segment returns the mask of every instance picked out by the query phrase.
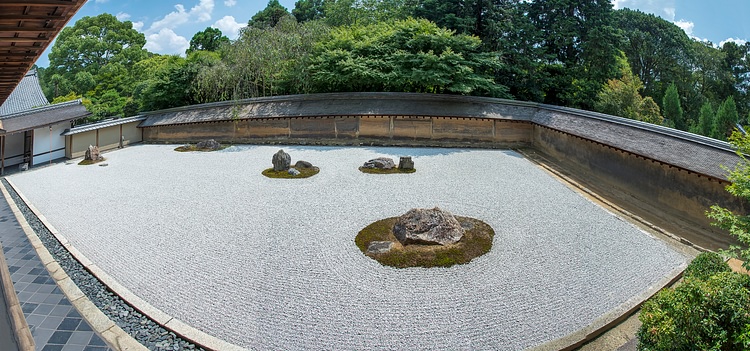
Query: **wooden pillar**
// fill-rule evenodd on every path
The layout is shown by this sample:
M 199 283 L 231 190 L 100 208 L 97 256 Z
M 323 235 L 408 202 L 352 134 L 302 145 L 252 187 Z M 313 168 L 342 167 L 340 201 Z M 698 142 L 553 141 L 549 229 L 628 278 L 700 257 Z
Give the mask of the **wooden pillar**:
M 96 132 L 96 146 L 99 147 L 99 130 L 97 127 Z
M 124 147 L 123 138 L 123 126 L 124 125 L 120 124 L 119 129 L 120 130 L 119 137 L 119 147 L 122 148 Z
M 0 136 L 0 176 L 5 174 L 4 173 L 4 169 L 5 153 L 6 139 L 5 135 L 1 135 L 3 136 Z

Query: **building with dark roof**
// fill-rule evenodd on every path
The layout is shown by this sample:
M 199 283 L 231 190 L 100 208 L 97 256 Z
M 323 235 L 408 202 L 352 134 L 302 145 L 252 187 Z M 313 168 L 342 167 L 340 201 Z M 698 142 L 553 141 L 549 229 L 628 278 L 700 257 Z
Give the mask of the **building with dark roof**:
M 90 115 L 80 100 L 76 100 L 52 105 L 48 102 L 42 91 L 36 71 L 30 71 L 23 79 L 0 107 L 0 174 L 4 173 L 5 167 L 19 165 L 27 167 L 65 157 L 65 136 L 61 135 L 72 126 L 73 121 Z

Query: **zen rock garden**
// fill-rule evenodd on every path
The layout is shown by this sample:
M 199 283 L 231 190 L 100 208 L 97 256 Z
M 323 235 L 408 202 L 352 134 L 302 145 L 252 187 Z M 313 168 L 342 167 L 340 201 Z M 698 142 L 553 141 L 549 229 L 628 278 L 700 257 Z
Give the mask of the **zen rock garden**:
M 415 173 L 414 163 L 411 157 L 405 156 L 407 157 L 400 157 L 398 166 L 397 167 L 393 159 L 384 157 L 372 159 L 364 163 L 365 164 L 358 169 L 364 173 L 380 174 Z
M 270 178 L 307 178 L 319 173 L 319 168 L 314 166 L 310 162 L 299 160 L 292 167 L 291 160 L 291 156 L 283 150 L 280 150 L 272 156 L 272 161 L 273 167 L 263 171 L 262 174 Z
M 411 209 L 402 216 L 384 219 L 371 224 L 361 230 L 355 239 L 355 243 L 363 253 L 384 265 L 400 268 L 413 267 L 448 267 L 469 262 L 474 258 L 485 254 L 491 249 L 494 231 L 489 225 L 479 220 L 467 217 L 456 216 L 445 210 L 436 207 L 432 209 Z
M 207 152 L 220 150 L 224 148 L 221 144 L 213 139 L 201 141 L 194 145 L 188 144 L 177 147 L 175 151 L 181 152 L 198 151 Z

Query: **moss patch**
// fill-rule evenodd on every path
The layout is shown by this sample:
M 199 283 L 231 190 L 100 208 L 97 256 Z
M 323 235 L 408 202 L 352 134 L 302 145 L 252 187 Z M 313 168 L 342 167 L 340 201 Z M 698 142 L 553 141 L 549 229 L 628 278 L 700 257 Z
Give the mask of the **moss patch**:
M 270 178 L 295 179 L 308 178 L 313 176 L 319 173 L 319 167 L 313 167 L 311 168 L 301 168 L 297 169 L 300 173 L 299 175 L 293 176 L 286 171 L 275 171 L 271 168 L 267 169 L 262 172 L 263 175 Z
M 407 174 L 416 172 L 416 169 L 403 169 L 396 167 L 389 169 L 368 168 L 364 167 L 359 167 L 359 170 L 364 173 L 373 174 Z
M 174 149 L 174 151 L 183 152 L 193 152 L 191 151 L 208 152 L 222 150 L 228 147 L 228 146 L 223 145 L 217 150 L 209 148 L 199 148 L 195 145 L 187 144 L 188 145 L 183 145 L 178 147 Z
M 457 243 L 445 246 L 435 245 L 402 245 L 393 234 L 392 229 L 399 217 L 393 217 L 377 221 L 362 229 L 355 238 L 355 243 L 362 252 L 384 265 L 398 268 L 415 267 L 448 267 L 458 264 L 464 264 L 490 251 L 495 231 L 487 224 L 479 220 L 467 217 L 455 216 L 465 230 L 463 238 Z M 379 254 L 367 254 L 367 248 L 372 241 L 390 241 L 394 243 L 390 252 Z
M 78 165 L 91 165 L 96 164 L 107 160 L 105 158 L 101 158 L 103 159 L 97 161 L 91 160 L 87 160 L 85 159 L 79 162 Z

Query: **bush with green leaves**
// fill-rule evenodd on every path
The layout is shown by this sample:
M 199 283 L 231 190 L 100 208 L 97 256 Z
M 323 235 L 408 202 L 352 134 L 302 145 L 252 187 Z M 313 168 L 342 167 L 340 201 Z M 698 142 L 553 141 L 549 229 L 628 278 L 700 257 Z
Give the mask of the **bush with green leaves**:
M 692 278 L 703 280 L 707 280 L 712 276 L 722 272 L 730 272 L 731 268 L 719 254 L 712 252 L 703 252 L 696 257 L 688 266 L 684 271 L 683 276 L 685 279 Z
M 729 267 L 715 254 L 706 254 L 698 257 L 687 267 L 684 282 L 675 288 L 664 289 L 643 305 L 639 319 L 643 323 L 638 332 L 639 344 L 638 349 L 646 351 L 669 350 L 750 350 L 750 276 L 729 271 Z

